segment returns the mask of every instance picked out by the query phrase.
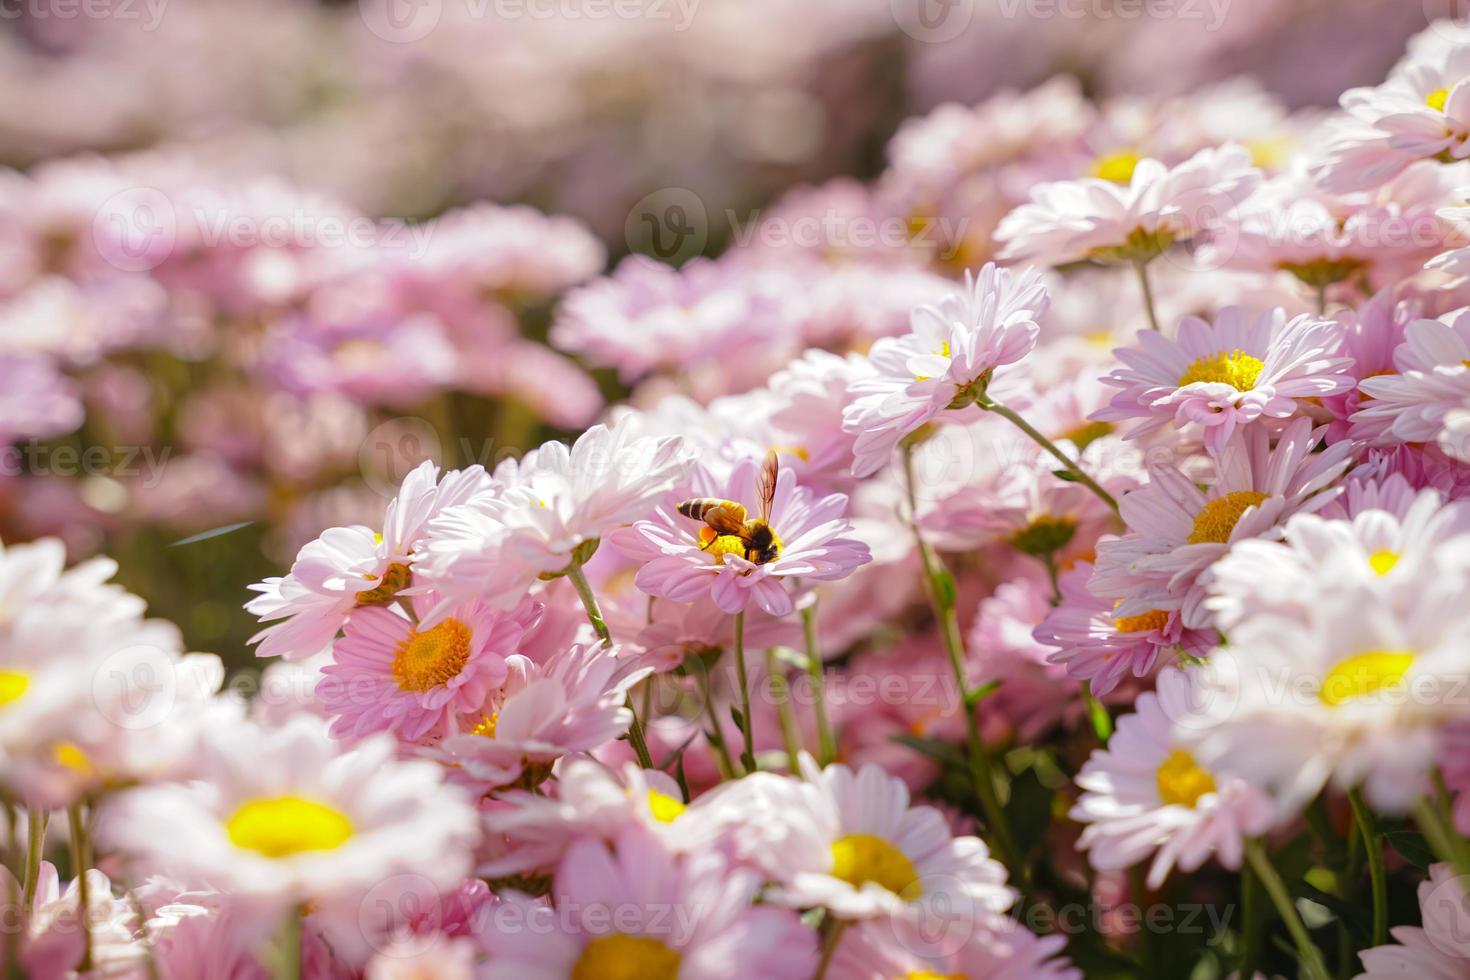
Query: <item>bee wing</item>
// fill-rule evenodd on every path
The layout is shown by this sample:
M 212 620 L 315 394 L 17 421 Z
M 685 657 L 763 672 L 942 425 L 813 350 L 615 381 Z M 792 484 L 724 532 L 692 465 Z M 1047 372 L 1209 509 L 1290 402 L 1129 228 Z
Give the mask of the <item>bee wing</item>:
M 734 502 L 727 501 L 708 510 L 704 516 L 705 522 L 716 531 L 723 535 L 743 535 L 746 510 L 742 505 Z
M 778 453 L 772 449 L 766 456 L 759 480 L 760 516 L 761 521 L 768 523 L 776 490 L 779 467 Z

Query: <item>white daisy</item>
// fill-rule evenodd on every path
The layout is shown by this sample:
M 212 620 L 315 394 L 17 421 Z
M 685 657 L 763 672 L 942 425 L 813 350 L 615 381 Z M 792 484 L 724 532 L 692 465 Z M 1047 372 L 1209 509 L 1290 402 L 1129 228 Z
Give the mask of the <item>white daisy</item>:
M 1462 309 L 1435 319 L 1418 319 L 1406 325 L 1404 342 L 1393 353 L 1394 373 L 1365 378 L 1358 386 L 1367 397 L 1352 418 L 1353 422 L 1384 433 L 1385 441 L 1431 442 L 1460 430 L 1459 415 L 1470 408 L 1470 310 Z M 1454 446 L 1451 438 L 1448 454 L 1460 459 L 1470 458 L 1467 445 Z

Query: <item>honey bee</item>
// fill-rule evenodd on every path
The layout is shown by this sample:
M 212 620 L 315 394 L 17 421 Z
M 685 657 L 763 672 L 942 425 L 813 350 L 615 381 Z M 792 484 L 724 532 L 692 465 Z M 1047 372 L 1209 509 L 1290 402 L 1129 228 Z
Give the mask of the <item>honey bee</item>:
M 706 523 L 700 530 L 701 550 L 713 550 L 718 554 L 738 554 L 754 564 L 764 564 L 775 560 L 780 554 L 781 542 L 769 522 L 777 481 L 779 464 L 776 452 L 772 451 L 766 457 L 759 480 L 760 509 L 758 518 L 749 519 L 746 508 L 737 502 L 716 498 L 696 498 L 679 503 L 676 510 L 682 515 Z

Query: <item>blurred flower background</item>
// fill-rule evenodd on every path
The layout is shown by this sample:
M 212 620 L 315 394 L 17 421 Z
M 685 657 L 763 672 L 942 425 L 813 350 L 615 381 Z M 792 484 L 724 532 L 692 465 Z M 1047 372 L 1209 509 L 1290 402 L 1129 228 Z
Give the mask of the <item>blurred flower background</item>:
M 244 585 L 279 571 L 324 527 L 375 522 L 402 479 L 423 458 L 449 466 L 496 462 L 586 427 L 622 398 L 644 406 L 674 394 L 702 403 L 755 388 L 808 346 L 843 354 L 906 328 L 909 309 L 994 254 L 993 227 L 1039 180 L 1077 175 L 1122 146 L 1175 163 L 1202 147 L 1235 138 L 1267 169 L 1345 88 L 1378 82 L 1427 19 L 1456 11 L 1428 0 L 803 0 L 254 0 L 6 0 L 0 13 L 0 285 L 0 537 L 8 543 L 59 535 L 75 560 L 99 552 L 119 559 L 122 583 L 183 628 L 190 649 L 217 650 L 234 669 L 248 665 L 252 619 L 240 609 Z M 790 367 L 795 385 L 821 385 L 824 366 L 811 355 Z M 787 418 L 817 429 L 794 395 Z

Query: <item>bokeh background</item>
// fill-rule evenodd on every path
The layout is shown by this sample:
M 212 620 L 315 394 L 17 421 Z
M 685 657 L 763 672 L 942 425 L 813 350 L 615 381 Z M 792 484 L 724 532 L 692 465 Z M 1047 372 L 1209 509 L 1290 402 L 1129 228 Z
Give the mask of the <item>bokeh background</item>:
M 374 523 L 401 474 L 424 457 L 452 466 L 495 460 L 588 425 L 621 398 L 712 397 L 753 385 L 801 346 L 855 347 L 901 327 L 910 303 L 989 255 L 988 227 L 1024 192 L 1014 167 L 998 175 L 1008 133 L 1050 126 L 1093 156 L 1128 146 L 1176 157 L 1193 148 L 1148 146 L 1157 119 L 1189 111 L 1205 142 L 1241 137 L 1264 162 L 1348 86 L 1375 83 L 1430 18 L 1462 13 L 1445 0 L 469 0 L 0 0 L 0 466 L 0 539 L 61 535 L 74 553 L 114 555 L 124 584 L 184 628 L 191 646 L 249 666 L 246 584 L 285 570 L 298 547 L 329 524 Z M 648 333 L 645 361 L 584 346 L 559 320 L 617 319 L 648 296 L 688 289 L 693 303 L 718 293 L 730 305 L 723 334 L 688 339 L 751 367 L 703 376 L 686 355 L 673 370 L 661 353 L 682 325 Z M 903 218 L 913 237 L 903 262 L 867 268 L 825 238 L 814 247 L 782 243 L 777 263 L 731 259 L 771 214 L 824 211 Z M 675 276 L 618 262 L 633 251 L 671 268 L 704 255 L 722 259 Z M 1003 93 L 1046 84 L 1037 95 L 1007 102 Z

